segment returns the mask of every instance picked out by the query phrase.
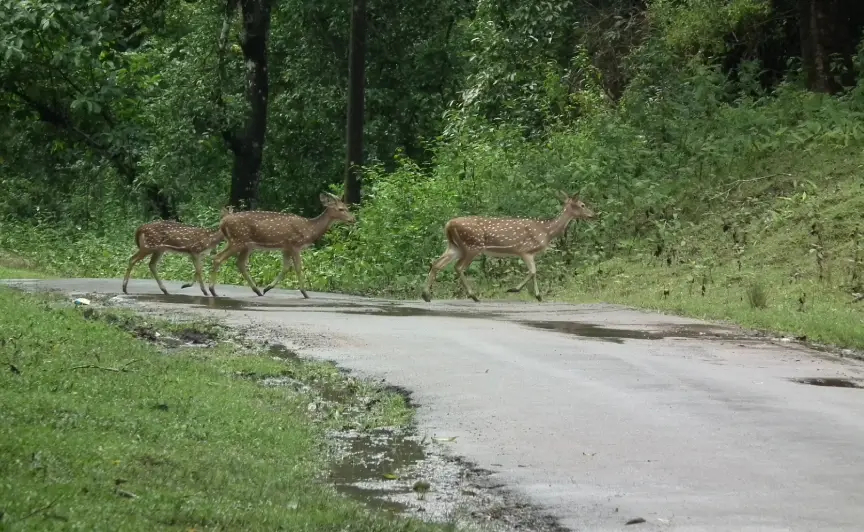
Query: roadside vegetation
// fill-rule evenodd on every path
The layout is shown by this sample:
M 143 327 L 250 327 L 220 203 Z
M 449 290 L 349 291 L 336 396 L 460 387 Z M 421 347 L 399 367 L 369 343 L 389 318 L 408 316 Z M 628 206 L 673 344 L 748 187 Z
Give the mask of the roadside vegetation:
M 0 528 L 5 530 L 100 529 L 135 530 L 273 529 L 317 531 L 322 530 L 428 531 L 449 529 L 366 509 L 360 503 L 338 495 L 326 480 L 328 461 L 322 433 L 329 429 L 360 429 L 402 425 L 410 419 L 410 410 L 398 394 L 372 389 L 368 384 L 347 379 L 330 365 L 273 358 L 272 353 L 252 353 L 223 342 L 211 347 L 168 347 L 170 337 L 198 344 L 218 341 L 221 329 L 209 323 L 170 323 L 117 311 L 71 306 L 69 302 L 49 295 L 28 295 L 0 288 L 1 369 L 0 374 L 0 477 Z M 289 386 L 261 386 L 265 377 L 288 379 L 341 395 L 336 407 L 309 411 L 309 396 Z M 369 403 L 351 407 L 361 397 Z
M 458 214 L 554 217 L 559 208 L 554 189 L 577 193 L 602 216 L 591 223 L 578 223 L 536 264 L 544 300 L 613 302 L 715 319 L 846 347 L 864 348 L 862 261 L 864 158 L 864 9 L 852 0 L 842 0 L 831 13 L 817 0 L 727 0 L 560 2 L 541 4 L 428 0 L 408 12 L 390 4 L 368 4 L 366 159 L 356 226 L 334 228 L 303 257 L 308 288 L 417 299 L 432 260 L 444 250 L 443 224 Z M 348 83 L 348 4 L 331 1 L 312 4 L 275 1 L 270 34 L 270 107 L 261 171 L 250 171 L 232 139 L 253 119 L 244 86 L 245 47 L 235 45 L 240 19 L 228 19 L 228 47 L 218 44 L 225 11 L 208 4 L 163 2 L 157 11 L 135 1 L 115 12 L 97 3 L 76 11 L 77 27 L 52 23 L 73 4 L 10 4 L 4 8 L 0 100 L 6 123 L 0 157 L 0 248 L 57 275 L 120 277 L 132 252 L 135 226 L 160 215 L 213 227 L 224 204 L 244 198 L 259 207 L 316 216 L 322 189 L 340 193 L 345 160 L 345 105 Z M 503 293 L 525 275 L 520 260 L 480 259 L 468 271 L 480 297 L 530 298 Z M 253 275 L 268 282 L 279 272 L 281 256 L 258 252 L 250 262 Z M 192 279 L 189 259 L 169 255 L 160 270 L 166 279 Z M 451 268 L 439 275 L 434 297 L 464 297 Z M 243 283 L 235 267 L 222 268 L 222 282 Z M 75 39 L 97 25 L 103 34 L 90 40 Z M 282 284 L 296 288 L 293 272 Z M 150 277 L 144 264 L 133 275 Z

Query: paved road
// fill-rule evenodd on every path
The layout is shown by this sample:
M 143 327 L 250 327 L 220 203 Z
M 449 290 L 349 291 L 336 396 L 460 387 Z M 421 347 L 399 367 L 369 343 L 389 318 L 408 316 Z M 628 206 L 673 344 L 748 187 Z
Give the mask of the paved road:
M 305 302 L 296 291 L 275 290 L 259 299 L 246 287 L 221 287 L 219 299 L 203 298 L 191 288 L 180 292 L 178 283 L 166 283 L 173 296 L 162 297 L 152 280 L 131 281 L 130 290 L 141 303 L 211 313 L 233 324 L 274 328 L 279 339 L 302 354 L 330 359 L 356 371 L 385 378 L 414 392 L 421 429 L 442 436 L 458 436 L 453 449 L 553 513 L 574 530 L 864 530 L 864 389 L 803 384 L 791 379 L 824 378 L 864 379 L 864 365 L 796 347 L 753 340 L 740 332 L 689 320 L 600 305 L 582 306 L 509 302 L 413 302 L 408 304 L 315 293 Z M 120 280 L 35 281 L 34 285 L 74 292 L 119 293 Z M 648 522 L 624 527 L 624 521 L 639 516 Z

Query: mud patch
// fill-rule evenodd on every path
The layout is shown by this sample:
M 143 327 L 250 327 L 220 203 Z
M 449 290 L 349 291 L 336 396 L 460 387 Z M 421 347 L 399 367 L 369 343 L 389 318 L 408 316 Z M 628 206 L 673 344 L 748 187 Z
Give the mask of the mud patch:
M 387 430 L 378 430 L 365 433 L 349 432 L 333 434 L 334 440 L 338 442 L 342 456 L 331 468 L 328 480 L 333 483 L 338 491 L 373 507 L 382 508 L 398 513 L 408 510 L 408 505 L 403 501 L 399 501 L 412 493 L 412 485 L 400 477 L 398 473 L 426 458 L 421 444 L 407 435 Z
M 479 524 L 482 530 L 503 531 L 530 530 L 536 532 L 562 532 L 566 530 L 552 517 L 495 485 L 489 477 L 491 472 L 483 470 L 449 454 L 445 443 L 436 443 L 428 437 L 420 437 L 411 430 L 380 429 L 372 432 L 334 432 L 329 435 L 338 457 L 329 473 L 329 479 L 339 492 L 371 507 L 387 510 L 394 514 L 410 515 L 428 522 L 449 523 L 468 530 L 476 530 Z
M 794 378 L 789 380 L 800 384 L 804 384 L 827 387 L 850 388 L 855 388 L 860 389 L 864 388 L 864 384 L 859 381 L 854 381 L 850 379 L 840 378 L 827 378 L 818 377 L 814 378 Z
M 150 321 L 138 314 L 88 307 L 81 311 L 82 316 L 87 320 L 98 321 L 123 329 L 138 338 L 161 346 L 168 349 L 173 349 L 183 347 L 214 347 L 221 338 L 221 333 L 218 327 L 212 324 L 191 321 L 176 323 L 169 322 L 157 323 L 158 319 Z
M 520 324 L 534 328 L 570 334 L 582 337 L 622 344 L 627 339 L 650 340 L 658 340 L 666 338 L 686 338 L 744 340 L 749 338 L 742 335 L 722 332 L 716 326 L 706 325 L 689 325 L 660 330 L 609 328 L 589 323 L 569 321 L 521 321 Z
M 300 358 L 298 354 L 281 344 L 272 344 L 267 347 L 267 351 L 269 355 L 275 358 L 282 360 L 299 360 Z

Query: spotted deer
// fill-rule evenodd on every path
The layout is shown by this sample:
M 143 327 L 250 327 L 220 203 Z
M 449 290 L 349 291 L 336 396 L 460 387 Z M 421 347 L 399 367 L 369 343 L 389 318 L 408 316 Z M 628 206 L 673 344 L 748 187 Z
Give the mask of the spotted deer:
M 324 235 L 331 225 L 338 221 L 353 224 L 356 220 L 342 200 L 330 193 L 321 193 L 319 198 L 326 209 L 318 216 L 311 219 L 292 214 L 263 211 L 250 211 L 233 213 L 223 218 L 219 227 L 229 246 L 214 257 L 209 287 L 210 293 L 216 297 L 215 284 L 221 264 L 231 257 L 237 254 L 237 266 L 246 281 L 258 296 L 262 296 L 281 282 L 289 267 L 289 261 L 293 262 L 300 290 L 304 298 L 310 298 L 305 290 L 302 268 L 301 251 L 312 245 Z M 256 250 L 280 250 L 282 254 L 282 269 L 275 279 L 261 291 L 248 272 L 248 260 L 251 253 Z
M 192 261 L 195 269 L 195 278 L 205 296 L 209 295 L 204 285 L 201 262 L 201 257 L 206 253 L 214 249 L 224 240 L 222 232 L 172 221 L 158 220 L 141 225 L 136 229 L 135 240 L 138 250 L 130 259 L 122 285 L 123 293 L 127 293 L 127 286 L 133 267 L 147 256 L 151 256 L 149 268 L 159 287 L 164 294 L 169 294 L 158 274 L 157 267 L 164 254 L 169 252 L 188 255 Z M 231 208 L 222 209 L 221 216 L 224 217 L 232 212 Z M 194 283 L 190 282 L 182 285 L 181 290 L 190 287 Z
M 477 256 L 482 254 L 501 258 L 520 257 L 528 267 L 528 275 L 521 284 L 507 291 L 518 293 L 532 280 L 535 299 L 541 301 L 536 275 L 535 257 L 547 250 L 554 238 L 563 234 L 570 222 L 575 219 L 592 219 L 596 214 L 575 195 L 571 197 L 559 190 L 558 195 L 564 203 L 563 211 L 557 218 L 546 220 L 473 216 L 450 219 L 444 226 L 448 249 L 432 264 L 422 296 L 426 302 L 431 301 L 431 290 L 438 273 L 453 261 L 457 261 L 455 268 L 458 278 L 472 300 L 479 302 L 468 283 L 464 272 Z

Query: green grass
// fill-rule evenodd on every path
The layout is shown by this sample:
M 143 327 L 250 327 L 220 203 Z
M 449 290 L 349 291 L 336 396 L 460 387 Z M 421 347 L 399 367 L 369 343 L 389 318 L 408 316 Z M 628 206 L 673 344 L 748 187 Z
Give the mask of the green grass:
M 34 268 L 32 263 L 21 258 L 0 251 L 0 279 L 41 279 L 48 278 L 49 275 L 38 271 Z
M 308 398 L 283 387 L 266 388 L 245 377 L 296 371 L 268 357 L 248 355 L 232 349 L 187 349 L 168 354 L 134 338 L 122 328 L 82 316 L 84 309 L 63 307 L 50 298 L 0 289 L 0 332 L 0 405 L 0 496 L 2 515 L 0 528 L 11 530 L 81 529 L 86 530 L 346 530 L 436 530 L 418 522 L 376 514 L 338 495 L 319 478 L 327 466 L 321 454 L 322 432 L 331 422 L 313 422 L 307 411 Z M 327 379 L 328 373 L 312 367 L 306 377 Z M 380 421 L 389 421 L 397 407 L 382 410 Z
M 551 250 L 537 261 L 543 300 L 581 303 L 596 302 L 613 303 L 710 320 L 720 320 L 775 334 L 784 334 L 845 348 L 864 349 L 864 301 L 853 303 L 853 294 L 864 292 L 864 207 L 864 154 L 860 147 L 837 150 L 823 147 L 802 155 L 785 154 L 753 163 L 738 175 L 724 177 L 713 189 L 697 190 L 681 187 L 677 198 L 669 198 L 681 207 L 681 225 L 661 238 L 651 232 L 632 238 L 632 249 L 622 247 L 628 236 L 623 232 L 614 257 L 587 266 L 580 245 L 585 226 L 578 224 L 571 228 L 571 248 L 577 258 L 571 267 L 562 263 L 560 250 Z M 528 287 L 517 296 L 505 292 L 524 278 L 525 268 L 520 259 L 490 260 L 485 278 L 478 259 L 469 270 L 469 279 L 481 299 L 533 300 Z M 440 274 L 434 292 L 435 298 L 465 297 L 450 267 Z M 657 242 L 663 240 L 664 252 L 654 257 Z M 754 289 L 761 294 L 751 304 Z M 856 244 L 855 230 L 861 233 Z M 819 235 L 812 231 L 815 222 Z
M 665 253 L 655 258 L 649 249 L 637 249 L 594 266 L 579 269 L 562 284 L 562 289 L 555 294 L 559 299 L 575 301 L 607 301 L 708 319 L 719 319 L 770 332 L 788 334 L 842 347 L 864 348 L 864 302 L 853 303 L 853 294 L 864 291 L 864 217 L 864 197 L 861 193 L 864 176 L 864 154 L 859 148 L 846 150 L 816 150 L 803 157 L 780 157 L 760 162 L 733 187 L 721 186 L 718 201 L 704 209 L 695 208 L 691 221 L 667 238 Z M 750 300 L 755 286 L 764 302 Z M 676 252 L 671 265 L 667 263 L 668 249 Z M 856 244 L 856 229 L 863 234 Z

